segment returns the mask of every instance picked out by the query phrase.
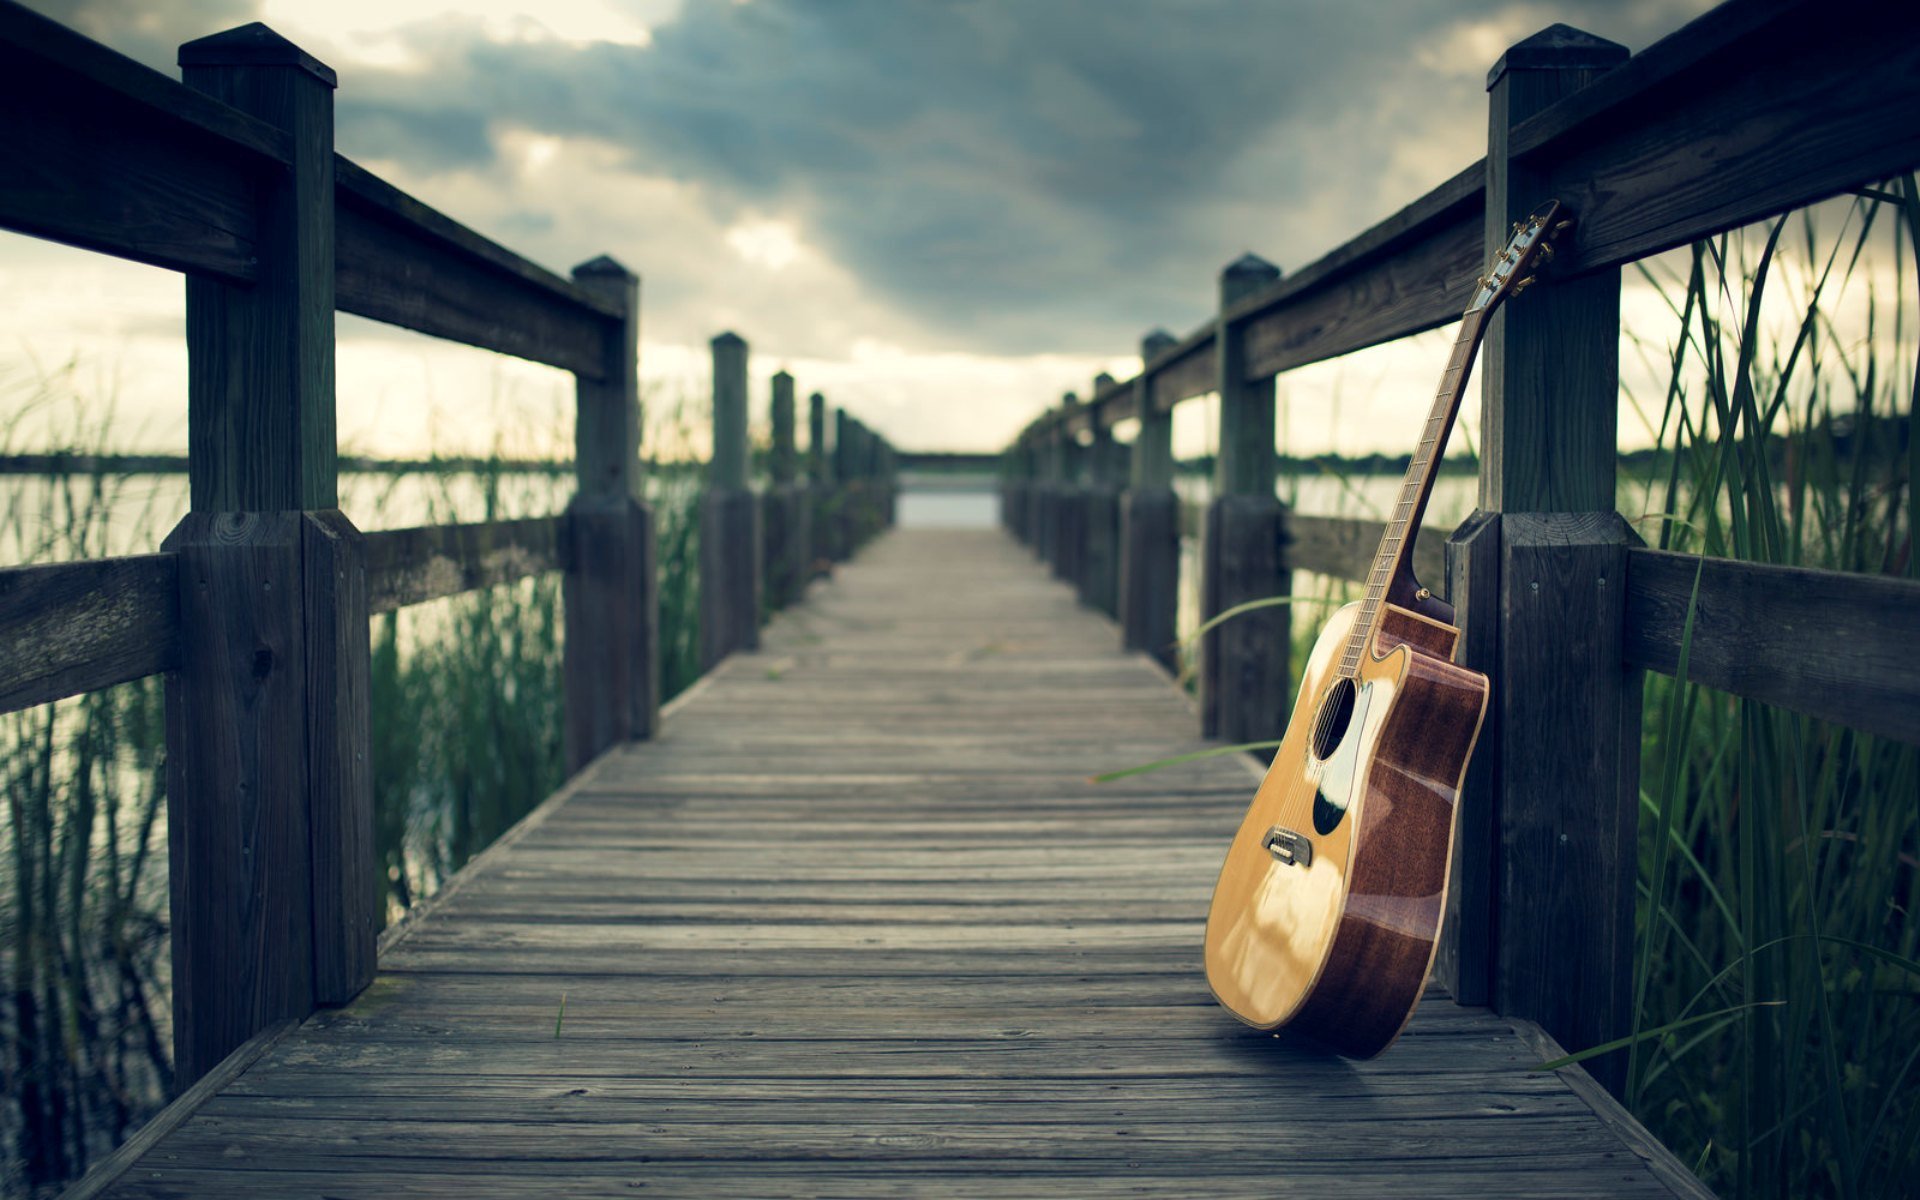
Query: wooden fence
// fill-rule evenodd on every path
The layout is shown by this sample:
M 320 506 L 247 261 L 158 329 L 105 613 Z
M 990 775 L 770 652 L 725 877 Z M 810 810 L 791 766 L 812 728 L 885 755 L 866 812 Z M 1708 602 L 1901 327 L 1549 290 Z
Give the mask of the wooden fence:
M 564 572 L 565 762 L 574 771 L 614 745 L 651 735 L 659 715 L 654 525 L 641 491 L 637 276 L 603 256 L 560 278 L 452 221 L 333 152 L 333 71 L 258 23 L 183 45 L 177 83 L 17 5 L 0 0 L 0 226 L 186 274 L 191 510 L 157 554 L 0 570 L 0 712 L 165 673 L 176 1079 L 184 1087 L 265 1025 L 348 1000 L 371 980 L 381 916 L 374 855 L 369 702 L 369 615 L 549 571 Z M 362 533 L 338 510 L 334 395 L 335 309 L 572 371 L 577 380 L 575 494 L 563 515 Z M 844 557 L 891 516 L 891 447 L 842 411 L 833 460 L 823 456 L 824 399 L 812 397 L 813 469 L 804 489 L 795 479 L 791 377 L 776 382 L 768 537 L 747 482 L 746 344 L 729 334 L 715 342 L 715 450 L 706 500 L 702 590 L 705 665 L 756 641 L 766 577 L 775 603 L 792 601 L 818 558 Z
M 1250 256 L 1222 272 L 1219 316 L 1183 338 L 1150 334 L 1136 379 L 1099 382 L 1087 403 L 1067 402 L 1032 423 L 1004 456 L 1003 520 L 1095 604 L 1119 616 L 1126 645 L 1164 655 L 1173 641 L 1180 513 L 1172 488 L 1171 411 L 1182 400 L 1219 394 L 1217 493 L 1202 522 L 1202 617 L 1287 590 L 1293 569 L 1362 579 L 1381 531 L 1379 524 L 1287 513 L 1274 497 L 1274 379 L 1280 372 L 1457 321 L 1490 255 L 1538 202 L 1558 197 L 1579 219 L 1548 280 L 1493 319 L 1482 356 L 1479 510 L 1449 536 L 1422 533 L 1415 570 L 1459 611 L 1462 659 L 1492 678 L 1492 698 L 1464 796 L 1439 974 L 1458 1000 L 1537 1020 L 1564 1045 L 1592 1047 L 1630 1029 L 1642 669 L 1672 673 L 1696 571 L 1699 591 L 1690 680 L 1876 734 L 1920 743 L 1920 683 L 1907 648 L 1920 641 L 1920 582 L 1685 557 L 1644 548 L 1615 510 L 1620 270 L 1624 264 L 1913 169 L 1920 154 L 1920 7 L 1852 1 L 1733 0 L 1630 59 L 1622 47 L 1560 25 L 1512 46 L 1490 72 L 1488 156 L 1291 277 Z M 1274 738 L 1284 729 L 1290 697 L 1286 608 L 1273 608 L 1227 622 L 1201 644 L 1200 709 L 1205 733 L 1233 743 Z M 1138 420 L 1129 468 L 1112 441 L 1114 425 Z M 1591 1064 L 1617 1089 L 1624 1061 Z

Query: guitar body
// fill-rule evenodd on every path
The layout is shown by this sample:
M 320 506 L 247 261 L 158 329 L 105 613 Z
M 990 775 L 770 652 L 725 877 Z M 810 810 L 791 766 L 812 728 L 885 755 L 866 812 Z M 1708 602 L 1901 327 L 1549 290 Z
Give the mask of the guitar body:
M 1459 788 L 1485 712 L 1487 679 L 1451 661 L 1458 630 L 1447 624 L 1388 603 L 1354 678 L 1336 669 L 1362 607 L 1356 602 L 1335 613 L 1315 644 L 1287 732 L 1229 850 L 1214 893 L 1206 932 L 1205 961 L 1209 985 L 1218 1001 L 1243 1022 L 1263 1030 L 1287 1025 L 1353 1057 L 1371 1057 L 1393 1043 L 1421 997 L 1442 923 Z

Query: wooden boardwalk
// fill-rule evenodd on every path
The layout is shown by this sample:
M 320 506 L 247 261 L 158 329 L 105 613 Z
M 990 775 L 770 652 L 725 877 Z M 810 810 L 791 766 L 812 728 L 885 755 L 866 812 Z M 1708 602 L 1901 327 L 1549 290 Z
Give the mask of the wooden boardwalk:
M 1188 701 L 1000 532 L 893 532 L 770 626 L 761 653 L 733 657 L 674 708 L 662 738 L 603 757 L 385 945 L 378 980 L 357 1002 L 255 1043 L 246 1069 L 215 1072 L 200 1098 L 159 1122 L 108 1194 L 127 1197 L 864 1196 L 1638 1196 L 1692 1194 L 1682 1171 L 1575 1072 L 1530 1072 L 1551 1048 L 1532 1029 L 1431 996 L 1400 1044 L 1381 1060 L 1357 1064 L 1243 1029 L 1210 1001 L 1200 966 L 1201 929 L 1213 875 L 1255 782 L 1244 763 L 1223 759 L 1098 787 L 1087 775 L 1196 746 Z

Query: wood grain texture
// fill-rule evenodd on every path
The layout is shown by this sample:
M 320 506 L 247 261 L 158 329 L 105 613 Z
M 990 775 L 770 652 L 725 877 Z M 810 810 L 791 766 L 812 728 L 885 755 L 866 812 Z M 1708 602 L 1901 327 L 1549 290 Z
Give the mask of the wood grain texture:
M 1510 150 L 1539 172 L 1541 184 L 1582 216 L 1562 268 L 1568 275 L 1603 270 L 1913 169 L 1920 161 L 1920 128 L 1903 117 L 1920 106 L 1920 9 L 1870 0 L 1747 0 L 1720 5 L 1598 80 L 1515 126 Z
M 304 632 L 303 517 L 298 513 L 189 515 L 163 543 L 177 558 L 181 643 L 190 650 L 167 678 L 167 769 L 175 1063 L 176 1079 L 189 1084 L 273 1020 L 306 1017 L 314 1003 L 314 924 L 307 740 L 307 649 Z
M 604 344 L 609 330 L 625 316 L 618 305 L 544 269 L 452 220 L 344 158 L 335 156 L 338 208 L 336 231 L 336 298 L 340 309 L 386 323 L 598 378 L 605 368 Z
M 564 518 L 551 516 L 508 521 L 426 526 L 365 533 L 369 612 L 377 614 L 481 588 L 494 586 L 541 572 L 565 568 Z
M 343 514 L 334 510 L 301 515 L 302 624 L 305 642 L 306 787 L 310 814 L 313 933 L 313 1000 L 320 1005 L 341 1005 L 365 988 L 374 976 L 376 940 L 383 918 L 374 825 L 370 693 L 370 636 L 365 538 Z
M 173 80 L 17 4 L 0 8 L 0 226 L 138 261 L 242 283 L 258 277 L 256 189 L 265 174 L 284 169 L 292 153 L 288 134 Z
M 1251 1036 L 1208 999 L 1199 967 L 1200 928 L 1212 874 L 1254 782 L 1244 763 L 1222 758 L 1100 786 L 1093 772 L 1195 748 L 1187 700 L 1009 540 L 995 533 L 899 532 L 886 536 L 770 624 L 759 653 L 736 655 L 673 713 L 658 740 L 612 753 L 503 853 L 486 856 L 442 905 L 391 942 L 376 985 L 348 1007 L 313 1017 L 170 1132 L 105 1193 L 118 1196 L 485 1196 L 1274 1195 L 1276 1157 L 1293 1184 L 1331 1196 L 1656 1196 L 1673 1194 L 1639 1154 L 1561 1079 L 1527 1070 L 1541 1059 L 1503 1019 L 1430 998 L 1392 1055 L 1357 1065 L 1332 1058 L 1299 1038 Z
M 577 771 L 616 744 L 651 737 L 658 725 L 661 692 L 658 620 L 658 566 L 655 527 L 650 507 L 626 496 L 593 498 L 578 494 L 570 504 L 564 522 L 567 570 L 563 580 L 563 606 L 567 651 L 562 662 L 566 695 L 564 745 L 569 771 Z
M 1614 509 L 1619 398 L 1620 274 L 1616 267 L 1572 278 L 1549 269 L 1528 293 L 1498 307 L 1487 326 L 1479 361 L 1482 386 L 1479 507 L 1489 511 L 1600 512 Z M 1483 227 L 1486 247 L 1505 246 L 1510 227 L 1556 197 L 1555 182 L 1543 177 L 1537 163 L 1514 156 L 1511 146 L 1512 127 L 1590 83 L 1628 58 L 1626 48 L 1560 25 L 1516 45 L 1500 62 L 1489 88 L 1489 141 Z M 1572 205 L 1566 210 L 1579 230 L 1586 213 Z
M 1234 310 L 1235 317 L 1245 322 L 1247 346 L 1243 368 L 1251 376 L 1269 375 L 1440 326 L 1457 319 L 1470 298 L 1472 283 L 1484 266 L 1480 225 L 1483 206 L 1483 164 L 1475 164 L 1397 213 Z
M 189 476 L 192 507 L 201 512 L 327 510 L 337 507 L 337 443 L 334 390 L 335 248 L 333 89 L 330 72 L 260 25 L 263 45 L 235 45 L 233 37 L 254 27 L 189 43 L 181 51 L 185 84 L 286 131 L 290 149 L 288 168 L 263 180 L 258 195 L 257 278 L 248 286 L 189 275 L 186 290 Z
M 0 569 L 0 712 L 12 711 L 174 669 L 179 656 L 176 563 L 170 555 L 159 554 Z
M 1711 559 L 1634 547 L 1627 552 L 1624 656 L 1629 664 L 1672 675 L 1677 668 L 1681 638 L 1697 572 L 1699 588 L 1688 676 L 1697 683 L 1906 742 L 1920 743 L 1920 684 L 1913 671 L 1911 648 L 1920 644 L 1920 584 L 1912 580 Z
M 1458 800 L 1458 826 L 1447 894 L 1447 910 L 1435 964 L 1435 979 L 1462 1004 L 1486 1004 L 1492 995 L 1497 835 L 1495 821 L 1499 755 L 1483 750 L 1471 757 Z M 1458 663 L 1484 675 L 1498 670 L 1500 621 L 1499 580 L 1501 553 L 1498 513 L 1475 512 L 1447 539 L 1448 601 L 1453 605 L 1460 634 L 1454 656 Z M 1499 744 L 1499 705 L 1489 703 L 1483 717 L 1479 745 L 1489 747 Z
M 1578 1050 L 1626 1035 L 1631 1023 L 1641 698 L 1640 673 L 1625 666 L 1622 642 L 1627 552 L 1639 540 L 1617 514 L 1506 514 L 1501 514 L 1500 640 L 1491 701 L 1498 706 L 1496 951 L 1493 1005 L 1503 1012 L 1536 1021 L 1563 1044 Z M 1589 1073 L 1615 1091 L 1623 1085 L 1626 1056 L 1617 1053 L 1587 1062 Z

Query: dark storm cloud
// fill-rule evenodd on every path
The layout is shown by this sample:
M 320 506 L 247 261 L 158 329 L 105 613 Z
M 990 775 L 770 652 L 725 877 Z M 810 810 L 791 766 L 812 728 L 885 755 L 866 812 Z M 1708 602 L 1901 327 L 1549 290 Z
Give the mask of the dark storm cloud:
M 27 6 L 84 33 L 153 68 L 173 75 L 178 46 L 183 42 L 256 19 L 257 0 L 28 0 Z
M 1563 0 L 1519 6 L 1509 0 L 1414 0 L 1393 4 L 1266 0 L 690 0 L 647 46 L 492 41 L 476 22 L 452 15 L 402 31 L 417 71 L 351 66 L 340 81 L 338 145 L 350 155 L 406 164 L 412 177 L 489 165 L 504 127 L 601 139 L 621 149 L 632 172 L 690 182 L 723 222 L 749 214 L 794 218 L 802 236 L 928 332 L 928 343 L 997 354 L 1036 350 L 1122 353 L 1148 325 L 1192 326 L 1211 307 L 1211 272 L 1249 247 L 1294 269 L 1472 161 L 1484 123 L 1480 60 L 1454 65 L 1436 54 L 1463 25 L 1493 19 L 1522 33 L 1561 20 L 1639 46 L 1679 25 L 1706 0 Z M 251 0 L 39 0 L 48 11 L 150 61 L 171 61 L 173 42 L 247 19 Z M 583 249 L 608 245 L 587 230 Z
M 462 95 L 474 114 L 558 134 L 591 135 L 628 148 L 633 170 L 696 182 L 724 210 L 796 213 L 807 236 L 887 298 L 954 343 L 992 351 L 1122 349 L 1147 324 L 1197 320 L 1209 302 L 1207 272 L 1250 244 L 1294 267 L 1331 244 L 1319 230 L 1284 231 L 1283 213 L 1330 188 L 1365 182 L 1368 155 L 1385 156 L 1400 122 L 1438 108 L 1479 129 L 1478 61 L 1444 82 L 1416 54 L 1464 20 L 1497 15 L 1502 5 L 1458 0 L 1390 5 L 1225 0 L 1050 0 L 1044 3 L 888 0 L 695 0 L 646 47 L 503 44 L 431 31 L 432 74 L 360 81 L 377 113 L 379 140 L 391 153 L 402 138 L 419 160 L 476 162 L 486 150 L 444 105 Z M 1556 6 L 1555 17 L 1640 43 L 1679 24 L 1696 3 L 1620 4 L 1591 0 Z M 1348 233 L 1413 197 L 1358 195 Z M 1258 204 L 1277 214 L 1265 228 L 1223 228 L 1217 214 Z M 1424 182 L 1431 185 L 1472 158 L 1465 153 Z M 343 123 L 343 146 L 362 133 Z

